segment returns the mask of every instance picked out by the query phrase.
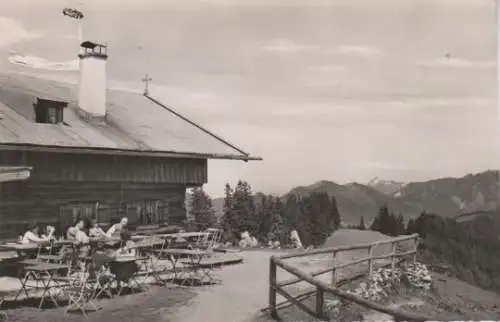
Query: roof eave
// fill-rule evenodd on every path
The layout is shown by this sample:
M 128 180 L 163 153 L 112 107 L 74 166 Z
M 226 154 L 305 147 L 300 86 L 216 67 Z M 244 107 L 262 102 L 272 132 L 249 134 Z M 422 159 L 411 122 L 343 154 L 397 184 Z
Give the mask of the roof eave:
M 114 149 L 110 148 L 90 147 L 67 147 L 43 145 L 20 144 L 0 143 L 0 149 L 5 150 L 42 152 L 65 153 L 82 153 L 106 155 L 115 155 L 138 156 L 182 158 L 209 159 L 238 160 L 247 162 L 248 161 L 262 161 L 262 157 L 251 156 L 249 155 L 225 154 L 197 153 L 189 152 L 163 151 L 145 150 Z

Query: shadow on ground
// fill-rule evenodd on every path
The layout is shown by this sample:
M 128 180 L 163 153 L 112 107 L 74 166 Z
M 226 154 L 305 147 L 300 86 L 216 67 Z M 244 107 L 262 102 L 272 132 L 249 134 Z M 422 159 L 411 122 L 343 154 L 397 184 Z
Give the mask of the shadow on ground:
M 147 292 L 138 293 L 116 297 L 112 299 L 103 299 L 95 303 L 102 308 L 96 312 L 89 312 L 88 319 L 85 319 L 81 314 L 75 313 L 65 314 L 66 307 L 54 308 L 39 310 L 32 302 L 30 306 L 23 306 L 17 305 L 17 308 L 8 308 L 12 304 L 8 304 L 7 309 L 3 311 L 7 314 L 7 321 L 24 322 L 38 322 L 36 321 L 51 322 L 67 321 L 69 322 L 84 321 L 127 322 L 155 322 L 176 321 L 173 315 L 178 307 L 187 305 L 188 301 L 194 297 L 196 293 L 186 288 L 175 286 L 160 287 L 152 286 Z

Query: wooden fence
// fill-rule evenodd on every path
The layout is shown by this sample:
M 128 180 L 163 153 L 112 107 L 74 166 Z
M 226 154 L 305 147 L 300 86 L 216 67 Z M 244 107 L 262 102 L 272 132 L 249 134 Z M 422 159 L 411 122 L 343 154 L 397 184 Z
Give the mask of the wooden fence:
M 272 256 L 270 260 L 269 291 L 269 312 L 274 319 L 279 319 L 277 312 L 284 304 L 295 305 L 305 312 L 317 319 L 327 320 L 325 309 L 325 293 L 329 293 L 367 308 L 387 314 L 393 317 L 395 321 L 428 321 L 429 318 L 401 310 L 384 306 L 354 295 L 337 287 L 346 282 L 337 280 L 337 273 L 339 269 L 368 262 L 368 270 L 349 279 L 358 278 L 371 273 L 376 260 L 391 259 L 390 265 L 394 267 L 397 263 L 409 258 L 415 262 L 418 243 L 418 233 L 368 244 L 353 245 L 338 247 L 296 252 L 280 256 Z M 323 254 L 331 255 L 332 265 L 325 269 L 311 273 L 307 273 L 286 262 L 287 259 L 312 256 Z M 337 263 L 338 254 L 354 250 L 366 250 L 369 256 L 344 263 Z M 287 286 L 301 282 L 307 282 L 313 286 L 314 290 L 298 295 L 293 296 L 283 288 Z M 372 251 L 378 246 L 390 244 L 392 251 L 387 254 L 375 256 Z M 292 280 L 277 281 L 277 267 L 295 276 Z M 312 309 L 303 303 L 303 299 L 316 295 L 316 308 Z M 414 247 L 410 250 L 402 251 L 398 248 L 401 243 L 414 241 Z M 331 273 L 331 284 L 315 279 L 316 276 Z M 276 302 L 277 294 L 281 295 L 287 300 L 280 303 Z

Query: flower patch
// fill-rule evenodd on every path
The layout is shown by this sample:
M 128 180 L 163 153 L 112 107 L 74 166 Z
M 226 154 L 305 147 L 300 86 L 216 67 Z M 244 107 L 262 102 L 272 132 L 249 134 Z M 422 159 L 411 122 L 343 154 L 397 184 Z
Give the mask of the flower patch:
M 432 282 L 432 277 L 425 264 L 409 262 L 400 267 L 390 268 L 379 268 L 372 271 L 366 282 L 362 282 L 354 291 L 348 290 L 348 292 L 359 297 L 373 301 L 380 301 L 385 299 L 398 290 L 402 282 L 405 282 L 405 286 L 426 291 L 430 289 Z M 343 300 L 327 300 L 325 303 L 326 310 L 330 316 L 334 316 L 350 304 Z

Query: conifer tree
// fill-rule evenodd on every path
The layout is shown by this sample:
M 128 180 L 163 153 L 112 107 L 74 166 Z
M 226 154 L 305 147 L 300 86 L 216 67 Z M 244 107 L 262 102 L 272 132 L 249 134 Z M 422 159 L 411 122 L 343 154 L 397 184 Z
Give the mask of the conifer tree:
M 212 205 L 212 201 L 210 197 L 206 194 L 202 188 L 195 188 L 191 196 L 190 201 L 190 213 L 195 227 L 197 231 L 203 231 L 214 226 L 217 221 L 216 215 Z
M 362 215 L 360 218 L 360 222 L 357 228 L 360 230 L 364 230 L 366 229 L 364 221 L 364 217 Z

